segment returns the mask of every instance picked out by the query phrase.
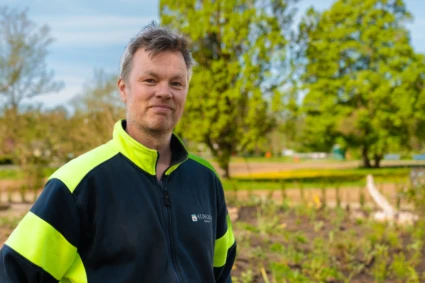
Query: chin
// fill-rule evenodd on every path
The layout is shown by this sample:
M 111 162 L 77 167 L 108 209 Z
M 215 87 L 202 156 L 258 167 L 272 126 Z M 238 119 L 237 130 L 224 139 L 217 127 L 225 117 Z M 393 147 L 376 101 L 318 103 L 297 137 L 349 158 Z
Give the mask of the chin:
M 155 125 L 149 125 L 145 128 L 149 129 L 147 130 L 154 133 L 167 133 L 172 132 L 173 128 L 171 125 L 167 124 L 168 125 L 161 124 L 157 124 Z

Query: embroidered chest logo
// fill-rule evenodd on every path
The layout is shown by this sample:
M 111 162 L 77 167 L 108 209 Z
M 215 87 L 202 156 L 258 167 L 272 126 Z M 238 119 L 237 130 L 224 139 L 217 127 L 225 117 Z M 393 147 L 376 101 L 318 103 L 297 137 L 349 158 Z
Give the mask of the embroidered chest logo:
M 209 214 L 192 214 L 191 217 L 192 217 L 192 221 L 195 222 L 201 221 L 206 222 L 207 222 L 207 223 L 212 221 L 212 216 Z

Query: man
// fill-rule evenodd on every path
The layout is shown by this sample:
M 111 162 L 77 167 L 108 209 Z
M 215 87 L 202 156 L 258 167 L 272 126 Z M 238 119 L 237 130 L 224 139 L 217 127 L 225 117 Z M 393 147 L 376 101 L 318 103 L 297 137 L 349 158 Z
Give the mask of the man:
M 235 258 L 236 246 L 226 207 L 222 186 L 212 167 L 205 161 L 188 153 L 182 143 L 171 131 L 181 117 L 189 85 L 192 63 L 187 40 L 182 36 L 151 24 L 130 41 L 121 59 L 121 74 L 118 85 L 121 98 L 126 105 L 126 120 L 120 121 L 115 125 L 111 141 L 69 162 L 51 176 L 39 198 L 1 249 L 0 262 L 0 282 L 157 282 L 192 282 L 196 283 L 219 282 L 231 282 L 230 272 Z

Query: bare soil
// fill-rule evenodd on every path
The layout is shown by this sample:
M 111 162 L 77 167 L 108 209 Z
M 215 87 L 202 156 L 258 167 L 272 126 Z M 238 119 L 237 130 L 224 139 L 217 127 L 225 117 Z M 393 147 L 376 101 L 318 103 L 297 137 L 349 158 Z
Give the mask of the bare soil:
M 309 216 L 296 214 L 294 211 L 286 212 L 282 209 L 277 212 L 275 216 L 279 218 L 279 225 L 283 225 L 286 232 L 286 237 L 275 233 L 267 234 L 255 232 L 250 232 L 241 228 L 241 226 L 235 225 L 234 233 L 236 239 L 240 239 L 241 246 L 238 250 L 238 255 L 232 273 L 234 277 L 240 277 L 248 270 L 253 270 L 253 281 L 249 282 L 261 283 L 265 282 L 259 268 L 264 267 L 270 279 L 272 276 L 270 269 L 271 264 L 282 262 L 282 257 L 271 250 L 271 246 L 276 243 L 286 247 L 291 244 L 288 240 L 288 235 L 293 235 L 289 238 L 301 235 L 307 239 L 299 245 L 297 249 L 306 254 L 311 254 L 313 250 L 312 243 L 318 238 L 327 240 L 330 233 L 335 233 L 335 241 L 337 242 L 346 237 L 357 239 L 368 238 L 373 232 L 369 229 L 372 227 L 358 224 L 355 219 L 350 217 L 349 209 L 342 221 L 335 223 L 335 219 L 339 217 L 336 210 L 326 211 L 321 209 L 317 210 L 317 214 L 313 221 Z M 350 261 L 356 262 L 363 267 L 348 281 L 357 283 L 364 282 L 376 282 L 374 275 L 374 264 L 378 259 L 375 257 L 370 258 L 361 253 L 357 253 Z M 238 222 L 249 224 L 252 227 L 259 227 L 258 213 L 259 208 L 254 206 L 241 206 L 238 211 Z M 404 232 L 400 229 L 398 233 L 398 237 L 403 246 L 393 249 L 389 248 L 390 258 L 396 253 L 403 252 L 407 257 L 410 256 L 409 247 L 412 241 L 412 235 Z M 347 253 L 344 246 L 338 253 L 338 248 L 333 248 L 332 253 L 338 263 L 340 270 L 347 279 L 351 273 L 343 267 L 347 260 Z M 290 269 L 301 271 L 306 267 L 298 263 L 289 261 L 285 263 Z M 420 277 L 425 271 L 425 261 L 421 261 L 415 268 Z M 330 277 L 320 282 L 347 282 Z M 387 278 L 384 282 L 408 282 L 403 279 L 394 280 Z M 264 253 L 262 257 L 257 257 L 253 251 L 260 250 Z M 323 224 L 320 228 L 315 227 L 314 224 L 319 222 Z M 419 282 L 425 282 L 425 277 L 419 279 Z M 243 241 L 249 241 L 249 246 L 241 242 Z M 369 216 L 367 212 L 363 212 L 366 218 Z M 425 248 L 423 248 L 422 255 L 425 256 Z M 319 282 L 314 280 L 309 282 Z

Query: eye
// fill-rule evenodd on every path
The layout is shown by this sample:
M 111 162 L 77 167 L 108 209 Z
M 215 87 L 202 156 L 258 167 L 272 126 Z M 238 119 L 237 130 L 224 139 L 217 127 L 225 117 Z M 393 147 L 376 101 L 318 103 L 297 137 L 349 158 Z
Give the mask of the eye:
M 173 86 L 180 87 L 183 85 L 179 82 L 172 82 L 171 85 Z

